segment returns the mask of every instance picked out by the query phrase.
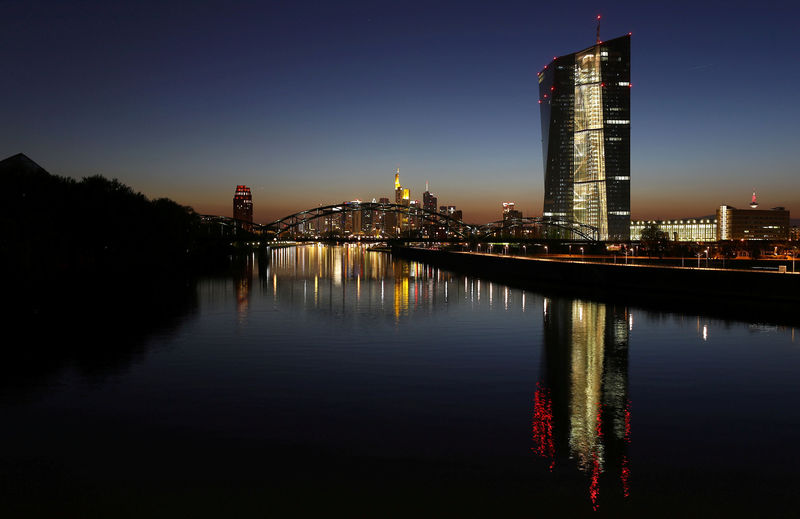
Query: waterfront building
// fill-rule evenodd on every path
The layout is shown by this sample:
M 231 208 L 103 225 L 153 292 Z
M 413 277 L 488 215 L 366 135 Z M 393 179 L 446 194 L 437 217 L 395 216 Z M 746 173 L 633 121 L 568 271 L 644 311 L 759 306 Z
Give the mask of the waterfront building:
M 642 220 L 632 221 L 630 227 L 630 239 L 633 241 L 640 241 L 643 229 L 650 224 L 657 224 L 658 230 L 666 233 L 670 241 L 679 242 L 709 242 L 717 240 L 717 219 L 705 218 L 707 219 L 656 220 Z
M 253 221 L 253 203 L 250 188 L 245 185 L 237 185 L 234 197 L 233 198 L 233 218 L 247 223 L 244 227 L 250 228 Z
M 600 240 L 629 240 L 630 233 L 630 34 L 604 42 L 600 41 L 582 51 L 554 58 L 538 75 L 544 170 L 544 217 L 557 220 L 566 220 L 597 227 Z
M 727 205 L 723 205 L 718 208 L 717 213 L 718 228 L 717 235 L 717 240 L 788 240 L 790 231 L 790 212 L 781 206 L 769 210 L 747 209 L 738 209 Z

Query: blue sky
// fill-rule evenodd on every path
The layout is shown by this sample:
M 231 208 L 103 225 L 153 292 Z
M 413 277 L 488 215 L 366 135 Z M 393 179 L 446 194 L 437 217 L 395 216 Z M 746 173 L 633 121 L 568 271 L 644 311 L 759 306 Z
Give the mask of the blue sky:
M 441 202 L 463 208 L 465 220 L 478 223 L 498 219 L 502 201 L 515 201 L 526 215 L 541 215 L 543 175 L 536 73 L 555 56 L 573 52 L 593 44 L 595 14 L 602 14 L 601 36 L 607 39 L 632 32 L 632 217 L 639 218 L 707 216 L 721 203 L 744 206 L 755 186 L 762 204 L 800 211 L 800 182 L 795 141 L 800 68 L 795 65 L 795 29 L 800 9 L 787 2 L 564 2 L 246 2 L 1 2 L 0 50 L 7 75 L 0 84 L 0 157 L 24 152 L 53 173 L 77 177 L 100 174 L 123 181 L 151 197 L 167 196 L 205 213 L 230 214 L 234 187 L 243 183 L 253 188 L 256 220 L 265 221 L 320 204 L 392 195 L 394 167 L 401 167 L 401 182 L 419 200 L 427 180 Z

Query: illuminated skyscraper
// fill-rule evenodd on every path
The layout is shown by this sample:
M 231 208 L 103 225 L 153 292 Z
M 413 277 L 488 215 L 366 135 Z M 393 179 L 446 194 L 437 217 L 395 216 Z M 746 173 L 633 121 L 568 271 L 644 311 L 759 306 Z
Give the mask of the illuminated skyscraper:
M 250 187 L 243 185 L 237 185 L 235 194 L 233 200 L 233 218 L 239 220 L 250 223 L 253 221 L 253 205 Z
M 597 227 L 600 240 L 629 240 L 630 225 L 630 35 L 599 43 L 579 52 L 555 58 L 538 76 L 540 95 L 539 100 L 541 117 L 545 189 L 543 215 L 553 219 L 564 219 Z

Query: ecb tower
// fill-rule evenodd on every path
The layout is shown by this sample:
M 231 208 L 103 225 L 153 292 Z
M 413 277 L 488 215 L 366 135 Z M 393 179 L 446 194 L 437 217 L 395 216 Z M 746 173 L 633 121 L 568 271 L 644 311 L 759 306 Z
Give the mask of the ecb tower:
M 582 51 L 555 58 L 538 75 L 544 170 L 544 198 L 543 217 L 588 225 L 597 229 L 599 240 L 627 241 L 630 236 L 630 35 L 598 43 Z

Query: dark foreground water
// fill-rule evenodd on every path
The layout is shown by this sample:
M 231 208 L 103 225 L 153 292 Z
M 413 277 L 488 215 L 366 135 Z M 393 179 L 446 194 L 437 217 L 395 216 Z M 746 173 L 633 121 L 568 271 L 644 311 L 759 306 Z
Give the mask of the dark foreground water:
M 401 517 L 688 516 L 796 516 L 800 475 L 800 339 L 792 328 L 717 320 L 538 294 L 456 275 L 361 248 L 305 247 L 273 251 L 270 262 L 245 259 L 234 276 L 200 281 L 195 303 L 169 325 L 145 331 L 115 328 L 98 336 L 89 325 L 77 339 L 94 344 L 85 352 L 4 365 L 0 435 L 1 516 L 6 517 L 289 517 L 294 516 Z M 65 348 L 76 332 L 50 333 L 50 352 Z M 111 280 L 109 290 L 125 290 L 120 280 Z

